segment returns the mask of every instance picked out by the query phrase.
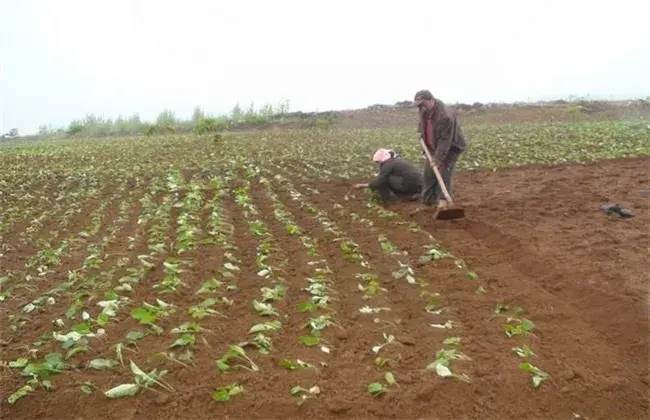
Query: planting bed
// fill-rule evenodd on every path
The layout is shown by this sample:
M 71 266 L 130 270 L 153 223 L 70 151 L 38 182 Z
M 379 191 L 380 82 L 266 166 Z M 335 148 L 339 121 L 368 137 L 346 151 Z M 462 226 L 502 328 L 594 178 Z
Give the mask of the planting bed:
M 586 165 L 538 166 L 497 171 L 461 172 L 456 183 L 457 200 L 468 208 L 466 220 L 433 222 L 423 213 L 409 219 L 410 203 L 382 208 L 348 185 L 375 171 L 367 162 L 367 144 L 340 142 L 347 152 L 325 162 L 318 157 L 342 152 L 338 146 L 321 142 L 299 149 L 291 135 L 254 139 L 256 155 L 240 148 L 242 137 L 229 138 L 217 149 L 206 139 L 169 138 L 137 144 L 129 141 L 25 147 L 2 157 L 3 183 L 14 187 L 2 198 L 0 312 L 0 417 L 21 419 L 286 418 L 465 418 L 488 419 L 521 418 L 645 418 L 648 408 L 648 277 L 645 271 L 649 247 L 650 197 L 638 192 L 649 189 L 649 157 L 604 161 Z M 616 200 L 634 212 L 635 218 L 617 220 L 599 212 L 600 205 Z M 495 162 L 494 156 L 480 148 L 466 159 Z M 595 141 L 587 155 L 600 153 Z M 288 152 L 262 153 L 276 150 L 283 143 Z

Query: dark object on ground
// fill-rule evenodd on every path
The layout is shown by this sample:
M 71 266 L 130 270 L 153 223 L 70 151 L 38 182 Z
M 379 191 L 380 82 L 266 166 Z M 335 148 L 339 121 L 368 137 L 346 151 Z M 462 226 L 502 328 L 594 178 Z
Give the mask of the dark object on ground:
M 633 217 L 633 214 L 627 209 L 620 207 L 620 205 L 616 203 L 612 204 L 605 204 L 600 207 L 601 211 L 608 215 L 615 215 L 621 218 L 628 218 Z

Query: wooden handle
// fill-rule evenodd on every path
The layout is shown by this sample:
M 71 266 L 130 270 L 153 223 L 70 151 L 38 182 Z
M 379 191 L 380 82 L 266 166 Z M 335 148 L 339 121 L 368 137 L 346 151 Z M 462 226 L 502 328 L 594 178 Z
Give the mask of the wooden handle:
M 449 194 L 445 184 L 437 167 L 434 162 L 424 141 L 424 139 L 420 138 L 420 142 L 422 147 L 431 166 L 437 178 L 446 199 L 452 205 L 452 200 Z

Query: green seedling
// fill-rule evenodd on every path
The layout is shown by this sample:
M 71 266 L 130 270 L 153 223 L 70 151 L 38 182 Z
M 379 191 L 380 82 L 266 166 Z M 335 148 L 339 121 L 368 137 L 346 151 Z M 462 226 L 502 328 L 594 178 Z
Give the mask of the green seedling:
M 216 367 L 223 373 L 227 372 L 236 367 L 239 367 L 247 370 L 251 372 L 259 372 L 259 367 L 253 360 L 249 358 L 245 350 L 241 346 L 237 345 L 230 345 L 228 349 L 224 355 L 219 359 L 215 363 Z M 229 362 L 234 359 L 248 362 L 248 366 L 240 364 L 230 365 Z
M 386 383 L 376 382 L 371 383 L 367 386 L 367 390 L 374 398 L 388 391 L 391 386 L 399 386 L 396 381 L 394 375 L 390 372 L 386 372 L 384 376 Z
M 224 318 L 227 317 L 220 312 L 211 308 L 221 301 L 218 299 L 212 298 L 208 298 L 202 302 L 189 308 L 188 312 L 191 317 L 197 319 L 202 319 L 208 316 L 216 316 L 218 315 Z
M 161 379 L 168 372 L 165 370 L 158 372 L 157 368 L 148 373 L 143 372 L 133 361 L 130 361 L 131 370 L 134 376 L 134 382 L 125 384 L 122 384 L 110 389 L 104 393 L 109 398 L 122 398 L 135 396 L 140 390 L 151 390 L 155 392 L 159 392 L 151 388 L 155 383 L 171 393 L 176 391 L 168 384 Z
M 320 394 L 320 389 L 318 386 L 314 386 L 308 389 L 306 389 L 298 385 L 293 387 L 290 391 L 291 395 L 295 397 L 296 403 L 300 407 L 306 400 L 314 397 Z
M 400 252 L 397 246 L 391 242 L 387 239 L 386 235 L 381 234 L 377 237 L 380 244 L 381 251 L 388 254 L 395 255 L 407 255 L 406 251 Z
M 451 377 L 459 379 L 466 382 L 471 382 L 468 376 L 464 374 L 459 375 L 452 372 L 450 367 L 453 360 L 472 361 L 469 357 L 455 349 L 445 350 L 447 349 L 441 349 L 436 354 L 436 359 L 426 367 L 429 370 L 434 370 L 438 376 L 445 378 Z
M 372 352 L 377 353 L 385 346 L 389 344 L 392 344 L 396 342 L 395 338 L 392 334 L 388 335 L 384 332 L 383 335 L 385 342 L 382 344 L 376 345 L 372 347 Z
M 118 362 L 114 360 L 110 359 L 94 359 L 89 362 L 88 366 L 90 369 L 101 370 L 111 370 L 115 368 L 118 364 Z
M 253 306 L 260 316 L 278 316 L 279 314 L 275 308 L 273 307 L 271 303 L 263 303 L 255 299 L 254 301 L 253 299 Z
M 154 353 L 148 357 L 148 360 L 151 361 L 162 359 L 175 363 L 187 368 L 194 365 L 194 357 L 192 352 L 190 348 L 186 348 L 177 356 L 172 352 L 160 352 Z
M 378 367 L 384 367 L 389 366 L 392 361 L 391 359 L 383 357 L 376 357 L 374 361 L 375 365 Z
M 438 293 L 433 293 L 426 290 L 422 289 L 419 294 L 420 297 L 426 299 L 427 303 L 425 307 L 426 311 L 433 314 L 440 314 L 442 311 L 441 295 Z
M 340 328 L 334 321 L 332 315 L 322 315 L 316 318 L 312 318 L 307 322 L 300 327 L 303 328 L 310 327 L 310 334 L 315 337 L 319 337 L 324 329 L 331 326 L 336 326 Z
M 522 346 L 524 347 L 513 347 L 512 350 L 518 356 L 522 358 L 526 358 L 535 356 L 535 353 L 526 345 Z
M 7 401 L 12 404 L 19 399 L 26 396 L 35 391 L 35 387 L 40 385 L 44 389 L 48 391 L 52 389 L 51 377 L 64 371 L 67 367 L 60 353 L 49 353 L 41 363 L 30 363 L 28 358 L 20 358 L 7 364 L 11 368 L 22 368 L 22 376 L 28 377 L 27 384 L 22 387 L 8 397 Z
M 452 255 L 447 252 L 439 249 L 434 245 L 425 245 L 424 247 L 426 250 L 425 254 L 419 257 L 419 261 L 424 263 L 438 260 L 446 258 Z
M 538 388 L 542 382 L 550 377 L 547 373 L 541 370 L 535 366 L 527 362 L 521 362 L 520 365 L 520 369 L 529 372 L 533 375 L 532 378 L 532 383 L 534 388 Z
M 250 347 L 255 347 L 262 354 L 268 354 L 272 351 L 273 347 L 273 343 L 271 338 L 261 333 L 257 333 L 250 343 L 246 341 L 238 343 L 238 347 L 239 346 L 243 348 Z
M 262 301 L 266 303 L 267 302 L 271 302 L 281 300 L 285 295 L 287 287 L 282 283 L 278 283 L 273 289 L 266 287 L 261 287 L 262 297 Z
M 321 343 L 320 342 L 320 337 L 312 336 L 300 336 L 298 339 L 299 343 L 306 346 L 311 347 L 316 346 Z
M 407 264 L 405 264 L 398 260 L 399 269 L 392 273 L 393 278 L 398 280 L 404 278 L 406 279 L 409 284 L 417 284 L 418 280 L 415 278 L 415 274 L 413 269 Z
M 343 255 L 344 260 L 348 261 L 352 261 L 354 262 L 363 260 L 363 256 L 357 251 L 359 245 L 351 240 L 347 239 L 340 239 L 340 249 Z
M 530 333 L 534 328 L 534 323 L 527 319 L 521 321 L 516 325 L 509 323 L 505 324 L 504 328 L 506 336 L 510 338 L 516 335 L 526 335 Z
M 249 334 L 257 333 L 261 332 L 278 331 L 282 326 L 282 322 L 275 320 L 256 324 L 252 326 L 249 330 Z
M 230 401 L 232 397 L 239 394 L 243 392 L 244 390 L 243 386 L 236 383 L 234 383 L 229 385 L 218 388 L 212 395 L 213 400 L 219 402 L 226 402 Z
M 445 338 L 442 343 L 445 345 L 459 345 L 461 340 L 461 338 L 459 337 L 447 337 L 449 338 Z

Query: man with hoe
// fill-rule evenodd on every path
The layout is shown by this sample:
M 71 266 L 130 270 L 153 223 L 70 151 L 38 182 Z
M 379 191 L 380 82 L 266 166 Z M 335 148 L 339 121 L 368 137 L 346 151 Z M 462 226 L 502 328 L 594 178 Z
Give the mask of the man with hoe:
M 442 179 L 451 197 L 452 195 L 452 180 L 458 158 L 467 149 L 467 142 L 463 134 L 454 109 L 446 107 L 440 99 L 434 98 L 429 90 L 420 90 L 415 94 L 414 103 L 418 108 L 420 117 L 418 131 L 440 173 Z M 447 202 L 443 196 L 441 187 L 428 160 L 425 163 L 423 179 L 423 186 L 421 196 L 424 206 L 431 206 L 435 204 L 440 208 L 446 208 Z

